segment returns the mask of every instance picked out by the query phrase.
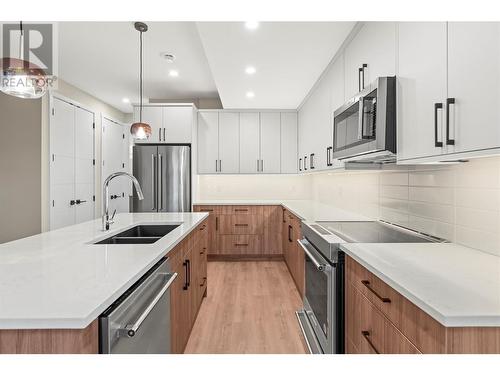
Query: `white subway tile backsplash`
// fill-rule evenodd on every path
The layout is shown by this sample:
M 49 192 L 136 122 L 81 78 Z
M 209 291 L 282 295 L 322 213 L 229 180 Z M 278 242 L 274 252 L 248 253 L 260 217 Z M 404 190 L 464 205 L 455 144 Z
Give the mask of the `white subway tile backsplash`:
M 454 215 L 454 207 L 450 205 L 443 205 L 432 203 L 409 201 L 408 207 L 409 213 L 413 215 L 435 220 L 449 223 L 453 223 Z
M 478 209 L 500 211 L 500 189 L 466 188 L 458 188 L 458 186 L 455 190 L 455 203 L 457 207 L 463 207 L 474 208 Z
M 500 230 L 500 211 L 491 211 L 474 209 L 462 207 L 456 207 L 456 225 L 463 226 L 484 231 L 498 233 Z
M 438 170 L 425 171 L 413 172 L 415 171 L 409 172 L 409 186 L 420 186 L 443 187 L 454 187 L 454 170 L 446 170 L 440 169 Z
M 408 204 L 408 200 L 404 200 L 396 199 L 381 197 L 380 200 L 380 205 L 381 207 L 402 212 L 408 213 L 408 208 L 409 208 Z
M 391 223 L 407 227 L 409 226 L 409 217 L 408 213 L 400 211 L 389 209 L 384 207 L 380 207 L 380 219 L 383 220 L 387 221 Z
M 406 172 L 400 172 L 402 173 L 394 172 L 386 172 L 381 174 L 380 179 L 380 184 L 383 185 L 397 185 L 408 186 L 409 181 L 408 180 L 408 173 Z
M 381 185 L 380 188 L 380 197 L 399 199 L 403 199 L 407 201 L 409 192 L 408 186 L 403 186 L 385 185 Z
M 409 186 L 409 200 L 433 203 L 446 204 L 450 205 L 454 204 L 454 188 L 430 187 L 417 187 Z
M 456 228 L 455 242 L 467 246 L 481 250 L 495 255 L 500 256 L 500 237 L 498 231 L 495 233 L 473 229 L 471 228 L 457 225 Z
M 454 227 L 452 224 L 438 221 L 417 216 L 409 215 L 409 223 L 408 227 L 415 230 L 441 238 L 453 241 L 454 237 Z

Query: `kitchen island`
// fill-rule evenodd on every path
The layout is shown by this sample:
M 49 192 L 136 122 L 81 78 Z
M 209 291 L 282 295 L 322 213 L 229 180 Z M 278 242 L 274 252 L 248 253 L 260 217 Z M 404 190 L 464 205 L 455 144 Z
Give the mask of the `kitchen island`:
M 124 213 L 117 215 L 110 231 L 102 232 L 100 219 L 51 231 L 0 245 L 0 353 L 64 353 L 97 353 L 97 317 L 160 260 L 164 257 L 172 258 L 172 268 L 175 268 L 180 259 L 198 242 L 203 246 L 196 233 L 203 231 L 207 213 Z M 153 244 L 128 244 L 98 245 L 94 243 L 139 224 L 177 224 L 176 228 Z

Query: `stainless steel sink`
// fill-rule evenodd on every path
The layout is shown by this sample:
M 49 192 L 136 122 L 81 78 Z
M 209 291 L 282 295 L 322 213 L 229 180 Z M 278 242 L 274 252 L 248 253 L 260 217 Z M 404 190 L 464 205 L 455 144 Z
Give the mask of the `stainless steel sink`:
M 180 225 L 181 224 L 162 224 L 160 225 L 138 225 L 112 236 L 99 241 L 93 244 L 150 244 L 157 241 Z

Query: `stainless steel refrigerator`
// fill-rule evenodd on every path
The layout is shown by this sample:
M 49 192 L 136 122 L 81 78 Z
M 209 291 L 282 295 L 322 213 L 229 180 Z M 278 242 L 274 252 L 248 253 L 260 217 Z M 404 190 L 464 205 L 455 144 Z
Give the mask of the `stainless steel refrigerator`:
M 136 194 L 134 194 L 132 209 L 133 212 L 187 212 L 191 211 L 191 147 L 188 145 L 135 145 L 133 148 L 133 174 L 138 180 L 142 188 L 144 195 L 144 200 L 138 200 Z

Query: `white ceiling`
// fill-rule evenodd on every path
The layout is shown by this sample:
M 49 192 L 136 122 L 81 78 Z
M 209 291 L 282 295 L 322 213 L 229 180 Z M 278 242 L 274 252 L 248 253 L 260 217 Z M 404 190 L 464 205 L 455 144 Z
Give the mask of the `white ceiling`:
M 132 106 L 121 101 L 126 96 L 133 102 L 139 102 L 138 86 L 139 82 L 139 33 L 134 29 L 133 22 L 60 22 L 59 27 L 59 76 L 65 81 L 87 92 L 124 112 L 132 112 Z M 144 46 L 144 98 L 175 99 L 218 97 L 217 92 L 199 37 L 195 24 L 191 22 L 148 22 L 149 30 L 143 34 Z M 175 61 L 170 64 L 160 56 L 160 52 L 170 52 L 176 55 Z M 171 68 L 179 71 L 179 77 L 169 77 L 168 72 Z
M 335 54 L 355 24 L 354 22 L 262 22 L 256 30 L 248 30 L 243 22 L 201 22 L 196 24 L 224 108 L 258 108 L 291 109 L 297 108 Z M 254 66 L 257 71 L 254 75 L 245 75 L 245 67 L 249 65 Z M 253 91 L 256 96 L 251 99 L 246 97 L 246 91 Z

